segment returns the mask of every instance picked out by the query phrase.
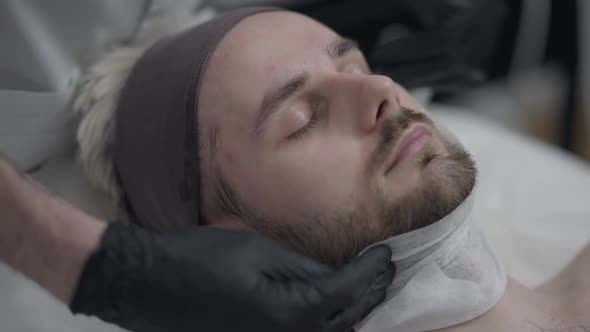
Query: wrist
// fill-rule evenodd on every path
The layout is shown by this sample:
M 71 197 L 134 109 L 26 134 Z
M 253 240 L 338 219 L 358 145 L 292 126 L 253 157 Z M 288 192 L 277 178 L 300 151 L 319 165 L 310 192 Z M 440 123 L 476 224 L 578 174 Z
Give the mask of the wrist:
M 103 222 L 90 216 L 50 193 L 27 176 L 21 173 L 0 157 L 0 259 L 40 285 L 66 304 L 70 299 L 77 283 L 80 272 L 88 256 L 97 248 L 105 226 Z
M 49 276 L 50 279 L 48 285 L 52 287 L 54 295 L 67 304 L 69 304 L 78 285 L 79 280 L 86 263 L 92 254 L 98 250 L 103 235 L 107 226 L 105 222 L 97 219 L 69 205 L 62 206 L 63 203 L 56 202 L 55 214 L 50 217 L 55 219 L 49 224 L 55 226 L 53 236 L 49 238 L 48 246 L 53 246 L 55 249 L 54 255 L 55 261 L 55 275 Z M 64 278 L 60 280 L 53 279 L 59 277 Z

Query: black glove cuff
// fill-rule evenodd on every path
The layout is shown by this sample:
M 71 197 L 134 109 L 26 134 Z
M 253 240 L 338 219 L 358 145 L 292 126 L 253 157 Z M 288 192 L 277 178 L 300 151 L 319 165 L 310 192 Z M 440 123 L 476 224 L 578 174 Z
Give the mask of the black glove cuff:
M 137 276 L 142 275 L 143 265 L 142 259 L 146 241 L 150 241 L 151 235 L 136 226 L 113 222 L 108 227 L 103 236 L 99 249 L 91 255 L 86 263 L 82 273 L 75 293 L 70 305 L 70 310 L 74 313 L 96 316 L 103 320 L 125 326 L 124 317 L 132 317 L 129 311 L 133 309 L 128 300 L 134 288 L 140 287 Z

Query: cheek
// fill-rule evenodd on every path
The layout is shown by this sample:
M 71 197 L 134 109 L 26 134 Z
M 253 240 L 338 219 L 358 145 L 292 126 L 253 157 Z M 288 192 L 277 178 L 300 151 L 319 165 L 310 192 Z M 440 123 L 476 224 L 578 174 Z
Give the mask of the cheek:
M 327 198 L 337 201 L 340 196 L 349 196 L 360 190 L 362 185 L 366 183 L 364 161 L 368 159 L 359 141 L 352 138 L 338 137 L 322 137 L 314 140 L 310 137 L 310 142 L 302 142 L 306 147 L 285 157 L 285 177 L 292 182 L 291 187 L 297 187 L 309 200 L 322 201 Z
M 309 136 L 279 151 L 268 151 L 250 155 L 233 151 L 223 152 L 224 164 L 224 172 L 246 205 L 266 215 L 274 216 L 299 215 L 316 211 L 327 211 L 336 209 L 366 190 L 365 164 L 371 149 L 363 148 L 359 139 L 339 137 L 313 137 Z
M 235 151 L 231 150 L 228 150 L 223 153 L 224 159 L 225 164 L 232 166 L 238 163 L 239 158 L 238 157 Z
M 327 141 L 316 143 L 304 156 L 301 161 L 301 167 L 307 168 L 317 176 L 324 176 L 326 181 L 337 183 L 346 182 L 350 179 L 354 179 L 358 177 L 362 174 L 362 157 L 359 153 L 358 142 L 348 142 L 341 140 L 335 140 L 331 142 Z
M 281 176 L 281 170 L 277 163 L 267 157 L 271 154 L 253 150 L 249 150 L 243 147 L 239 149 L 228 149 L 221 154 L 224 174 L 228 183 L 239 196 L 241 200 L 246 207 L 266 216 L 275 216 L 283 214 L 288 208 L 288 194 L 293 191 L 285 189 L 291 186 L 286 180 L 285 176 Z
M 257 198 L 261 197 L 264 191 L 262 187 L 264 183 L 252 166 L 252 162 L 248 155 L 244 153 L 244 150 L 238 151 L 230 148 L 221 153 L 222 158 L 223 172 L 230 186 L 239 193 L 242 198 Z

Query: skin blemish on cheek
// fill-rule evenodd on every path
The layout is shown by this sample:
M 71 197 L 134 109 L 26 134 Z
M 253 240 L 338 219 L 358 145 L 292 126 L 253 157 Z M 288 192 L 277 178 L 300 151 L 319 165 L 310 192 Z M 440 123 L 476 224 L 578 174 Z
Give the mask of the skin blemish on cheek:
M 256 182 L 248 180 L 244 180 L 245 184 L 246 193 L 251 197 L 259 198 L 261 196 L 259 192 L 259 187 Z
M 268 68 L 269 75 L 270 74 L 271 74 L 275 72 L 277 68 L 278 67 L 274 64 L 270 64 Z
M 224 152 L 224 158 L 227 163 L 231 165 L 237 164 L 238 158 L 237 154 L 233 151 L 229 150 Z

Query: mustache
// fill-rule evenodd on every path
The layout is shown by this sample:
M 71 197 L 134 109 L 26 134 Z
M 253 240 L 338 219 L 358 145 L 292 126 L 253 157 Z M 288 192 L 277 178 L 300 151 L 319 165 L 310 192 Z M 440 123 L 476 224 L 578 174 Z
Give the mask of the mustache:
M 372 172 L 378 169 L 380 165 L 387 161 L 391 150 L 401 137 L 405 130 L 411 125 L 415 123 L 421 123 L 426 125 L 431 128 L 434 128 L 434 123 L 426 115 L 408 107 L 402 106 L 399 115 L 384 120 L 380 133 L 380 141 L 371 159 L 370 164 L 368 169 Z

